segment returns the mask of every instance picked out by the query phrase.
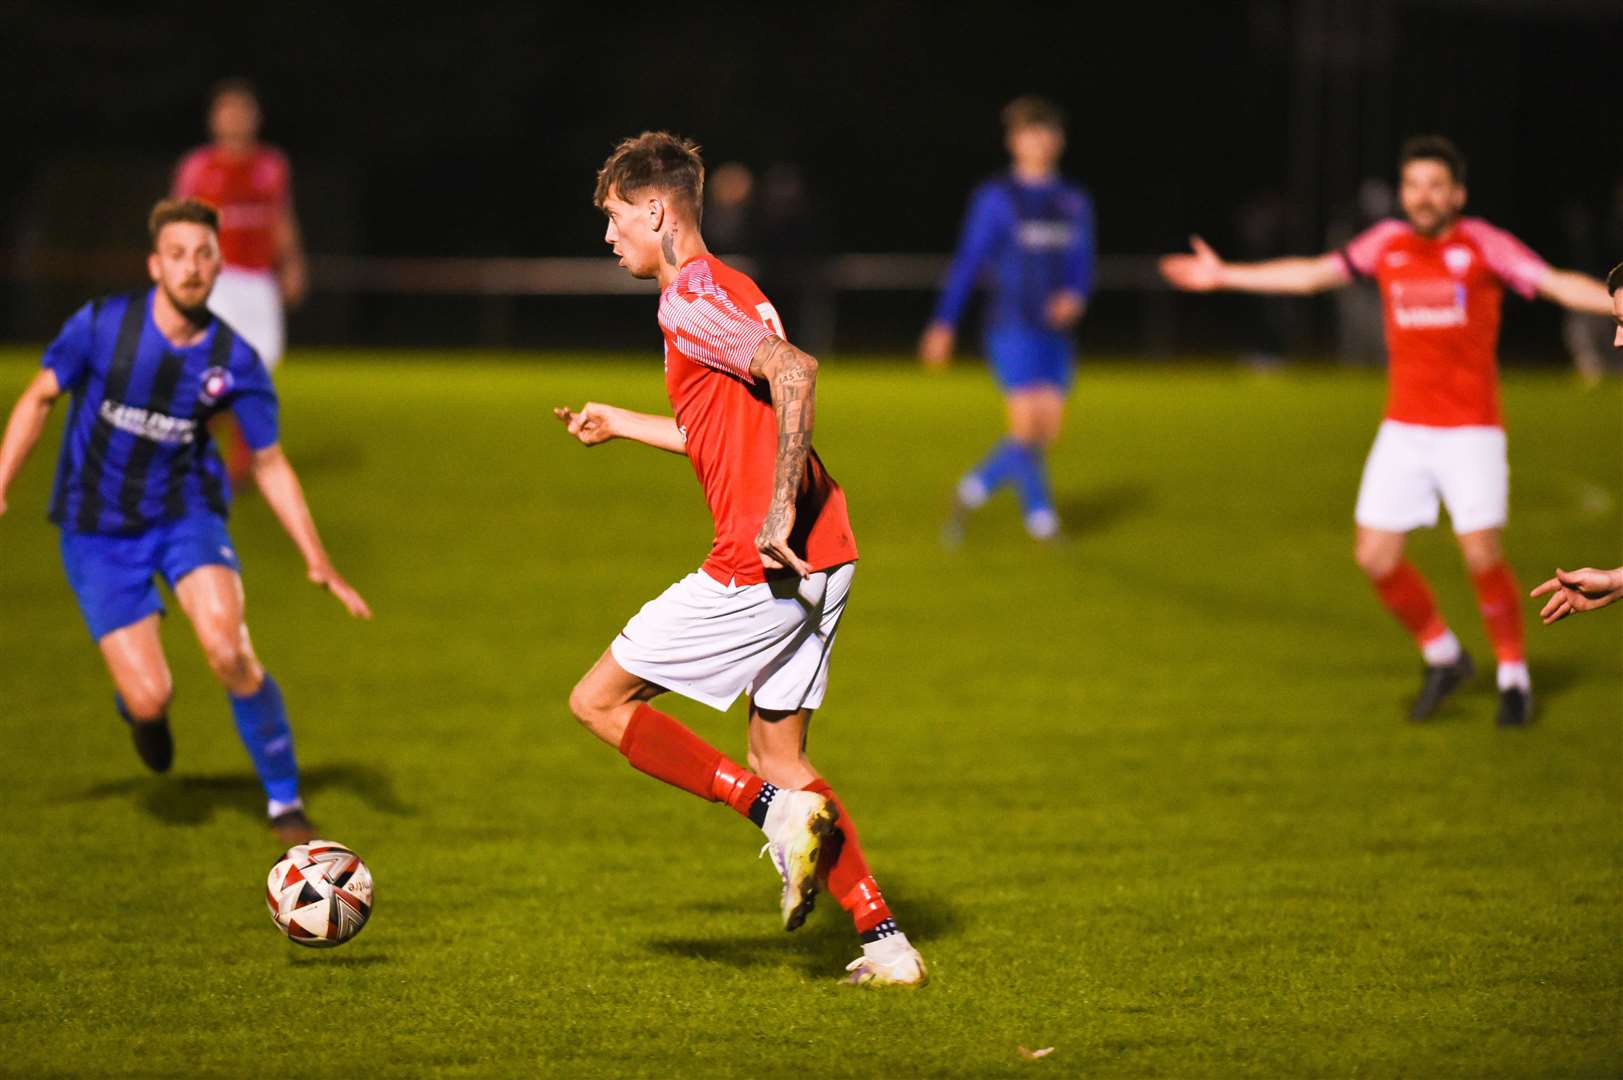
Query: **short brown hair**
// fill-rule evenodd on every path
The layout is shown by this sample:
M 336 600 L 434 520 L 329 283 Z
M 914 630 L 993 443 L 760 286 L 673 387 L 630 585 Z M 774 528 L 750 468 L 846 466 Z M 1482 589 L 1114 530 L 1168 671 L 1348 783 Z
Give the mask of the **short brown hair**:
M 1009 102 L 1002 110 L 1002 121 L 1006 132 L 1029 126 L 1041 126 L 1063 131 L 1067 121 L 1065 110 L 1049 99 L 1034 95 L 1023 95 Z
M 1400 172 L 1409 162 L 1417 160 L 1430 160 L 1440 162 L 1448 168 L 1455 184 L 1465 184 L 1467 168 L 1465 156 L 1448 138 L 1438 135 L 1418 135 L 1405 140 L 1400 150 L 1399 165 Z
M 249 98 L 258 109 L 260 103 L 257 90 L 253 82 L 245 77 L 235 76 L 219 80 L 212 85 L 207 96 L 207 105 L 210 110 L 223 98 L 229 96 L 239 96 Z
M 601 210 L 611 194 L 627 201 L 649 189 L 656 189 L 670 196 L 697 224 L 702 216 L 704 176 L 705 172 L 699 145 L 692 140 L 663 131 L 646 131 L 638 136 L 621 140 L 597 174 L 594 203 Z
M 158 237 L 164 227 L 172 223 L 181 222 L 201 224 L 217 232 L 219 225 L 219 214 L 214 206 L 198 197 L 167 198 L 158 202 L 149 213 L 148 226 L 152 247 L 156 251 Z

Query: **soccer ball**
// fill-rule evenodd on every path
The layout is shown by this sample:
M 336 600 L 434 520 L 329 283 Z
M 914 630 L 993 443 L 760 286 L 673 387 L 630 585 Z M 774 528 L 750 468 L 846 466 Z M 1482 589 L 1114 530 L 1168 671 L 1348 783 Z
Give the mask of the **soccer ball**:
M 266 900 L 272 918 L 278 928 L 295 944 L 312 947 L 335 947 L 354 937 L 367 924 L 373 905 L 373 882 L 369 870 L 356 854 L 342 845 L 320 839 L 289 848 L 268 875 Z

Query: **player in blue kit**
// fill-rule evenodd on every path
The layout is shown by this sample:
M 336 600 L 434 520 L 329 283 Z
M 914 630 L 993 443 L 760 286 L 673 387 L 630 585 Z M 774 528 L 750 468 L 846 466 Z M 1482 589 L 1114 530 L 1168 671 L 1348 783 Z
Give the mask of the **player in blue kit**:
M 920 347 L 921 358 L 932 367 L 945 366 L 953 353 L 957 325 L 975 285 L 984 279 L 990 291 L 985 319 L 985 347 L 1007 404 L 1008 435 L 959 482 L 945 537 L 951 543 L 961 539 L 964 518 L 1006 483 L 1016 486 L 1028 534 L 1041 541 L 1057 536 L 1060 524 L 1047 479 L 1044 456 L 1060 433 L 1073 372 L 1071 333 L 1083 314 L 1093 285 L 1095 236 L 1093 203 L 1084 189 L 1063 179 L 1057 170 L 1065 145 L 1064 114 L 1054 103 L 1028 95 L 1012 102 L 1002 111 L 1012 170 L 981 185 L 973 194 L 959 247 Z
M 316 836 L 303 808 L 290 728 L 280 690 L 254 653 L 244 619 L 244 597 L 236 554 L 225 524 L 229 495 L 223 464 L 208 435 L 208 420 L 230 409 L 254 454 L 253 472 L 266 501 L 305 558 L 309 580 L 331 591 L 355 617 L 370 618 L 368 605 L 334 568 L 321 543 L 298 480 L 278 441 L 278 403 L 269 375 L 256 352 L 205 306 L 221 267 L 216 210 L 198 199 L 175 199 L 158 202 L 148 221 L 153 244 L 147 266 L 155 288 L 135 294 L 101 298 L 76 311 L 44 354 L 43 368 L 19 398 L 0 442 L 0 515 L 6 511 L 6 493 L 41 434 L 55 399 L 72 394 L 49 516 L 61 529 L 61 550 L 70 584 L 117 687 L 115 701 L 144 763 L 156 773 L 168 770 L 174 753 L 167 715 L 173 685 L 157 627 L 164 608 L 154 578 L 163 577 L 194 627 L 210 666 L 227 690 L 236 724 L 266 792 L 271 827 L 285 844 L 305 842 Z

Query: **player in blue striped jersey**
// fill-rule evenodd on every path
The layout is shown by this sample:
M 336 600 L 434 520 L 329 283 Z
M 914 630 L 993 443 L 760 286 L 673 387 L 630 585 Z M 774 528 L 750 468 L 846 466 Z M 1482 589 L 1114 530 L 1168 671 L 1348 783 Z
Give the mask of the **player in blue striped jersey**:
M 357 617 L 370 618 L 367 604 L 333 567 L 321 543 L 296 475 L 278 443 L 278 404 L 269 375 L 256 352 L 205 306 L 221 267 L 215 209 L 196 199 L 160 201 L 151 214 L 150 290 L 95 300 L 74 314 L 44 355 L 43 368 L 20 397 L 0 442 L 0 515 L 6 511 L 6 492 L 41 433 L 56 398 L 72 393 L 49 516 L 61 529 L 61 548 L 68 578 L 116 686 L 115 704 L 131 730 L 139 755 L 153 771 L 167 771 L 174 752 L 166 715 L 173 685 L 157 627 L 164 608 L 154 578 L 163 577 L 190 620 L 214 672 L 226 688 L 237 726 L 266 792 L 271 826 L 285 843 L 303 842 L 315 836 L 301 802 L 292 738 L 281 692 L 256 657 L 247 632 L 238 560 L 225 525 L 229 494 L 220 457 L 209 439 L 207 421 L 222 410 L 231 410 L 254 453 L 254 473 L 264 497 L 305 558 L 310 581 L 328 589 Z
M 1065 144 L 1063 112 L 1051 102 L 1028 95 L 1011 102 L 1002 113 L 1012 170 L 979 186 L 972 197 L 959 248 L 920 346 L 921 358 L 932 367 L 946 364 L 953 353 L 957 325 L 976 283 L 985 281 L 990 293 L 984 318 L 986 351 L 1007 403 L 1008 435 L 960 481 L 946 535 L 950 543 L 961 537 L 964 516 L 1006 483 L 1017 487 L 1027 533 L 1040 540 L 1056 536 L 1060 525 L 1046 475 L 1045 453 L 1060 434 L 1073 373 L 1071 333 L 1084 311 L 1093 286 L 1095 243 L 1094 211 L 1088 192 L 1062 178 L 1057 170 Z

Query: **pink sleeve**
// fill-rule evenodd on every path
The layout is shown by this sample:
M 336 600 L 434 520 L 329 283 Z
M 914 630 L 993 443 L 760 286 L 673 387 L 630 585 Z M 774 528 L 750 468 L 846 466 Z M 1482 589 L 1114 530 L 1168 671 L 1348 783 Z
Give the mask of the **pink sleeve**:
M 760 346 L 773 332 L 761 322 L 748 316 L 725 291 L 705 283 L 678 281 L 668 290 L 660 306 L 659 317 L 660 325 L 679 339 L 682 352 L 693 360 L 752 382 L 751 363 Z
M 1465 219 L 1460 222 L 1460 229 L 1477 247 L 1492 272 L 1508 286 L 1524 298 L 1532 299 L 1549 267 L 1545 261 L 1509 232 L 1479 219 Z
M 171 195 L 178 198 L 190 196 L 196 192 L 198 173 L 204 165 L 202 151 L 193 151 L 184 157 L 177 168 L 173 181 Z
M 1372 225 L 1350 241 L 1338 252 L 1349 271 L 1356 276 L 1368 277 L 1373 276 L 1380 255 L 1390 242 L 1405 231 L 1406 225 L 1394 219 L 1386 219 Z

